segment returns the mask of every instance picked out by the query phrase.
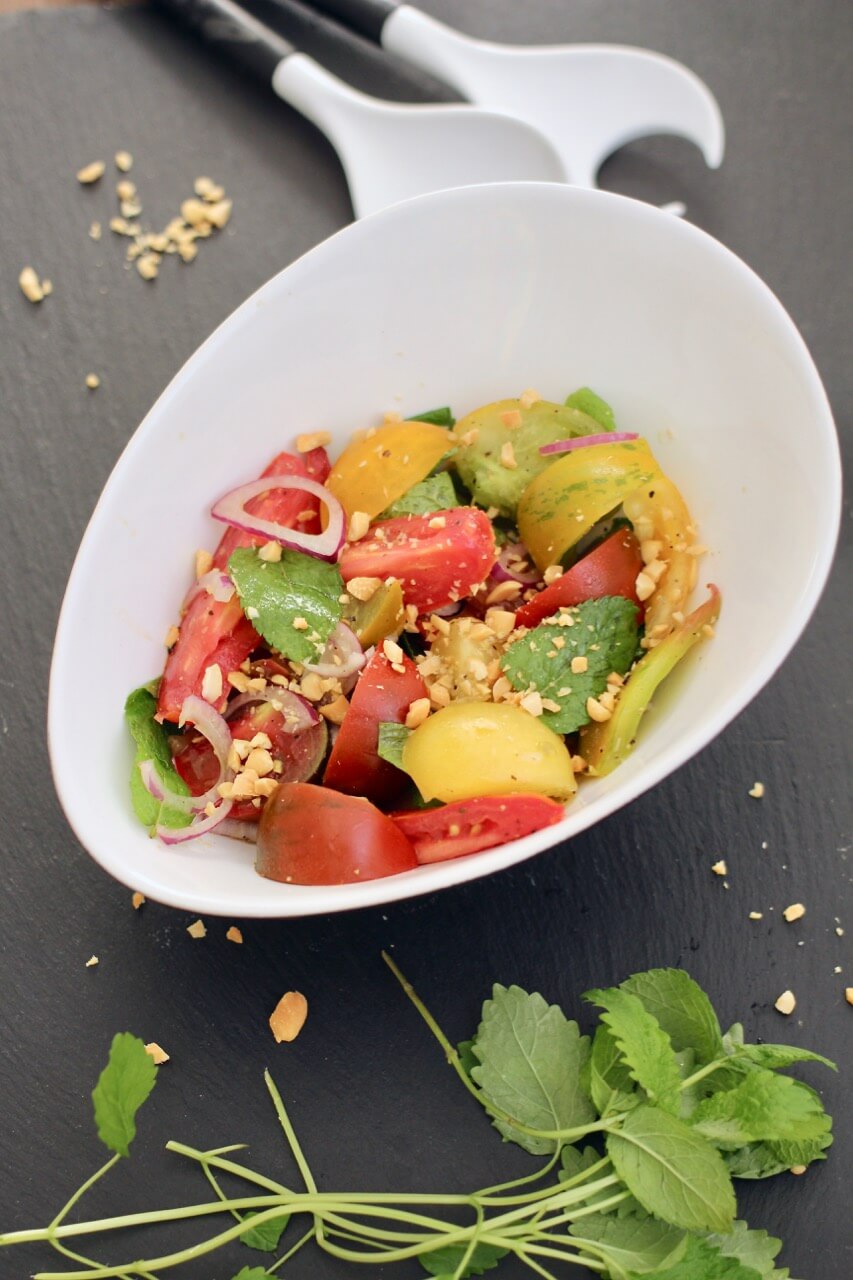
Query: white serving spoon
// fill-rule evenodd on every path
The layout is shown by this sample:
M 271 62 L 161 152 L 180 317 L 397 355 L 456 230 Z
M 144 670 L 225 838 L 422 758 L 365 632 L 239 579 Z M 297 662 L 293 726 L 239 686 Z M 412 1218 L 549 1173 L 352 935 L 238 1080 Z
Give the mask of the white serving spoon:
M 724 126 L 717 102 L 703 81 L 679 62 L 648 50 L 614 45 L 514 46 L 474 39 L 397 0 L 302 0 L 308 7 L 324 13 L 455 88 L 464 98 L 482 107 L 505 111 L 537 129 L 556 149 L 572 185 L 595 188 L 599 167 L 608 156 L 631 140 L 656 134 L 675 134 L 697 144 L 710 168 L 719 167 L 724 152 Z
M 268 80 L 277 95 L 309 119 L 327 136 L 337 152 L 345 172 L 356 217 L 360 217 L 410 197 L 447 188 L 507 180 L 566 182 L 566 174 L 554 148 L 531 126 L 508 115 L 464 104 L 404 105 L 388 103 L 354 90 L 231 0 L 159 0 L 164 7 L 180 15 L 203 39 L 226 51 L 246 68 Z

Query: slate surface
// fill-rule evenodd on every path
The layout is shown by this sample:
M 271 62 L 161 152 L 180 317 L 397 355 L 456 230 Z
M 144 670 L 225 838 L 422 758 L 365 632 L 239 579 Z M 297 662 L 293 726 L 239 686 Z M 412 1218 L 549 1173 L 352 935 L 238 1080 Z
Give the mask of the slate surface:
M 247 922 L 242 949 L 225 941 L 222 921 L 199 943 L 184 932 L 190 918 L 150 903 L 138 912 L 76 844 L 56 803 L 48 771 L 44 724 L 49 653 L 63 588 L 84 525 L 119 451 L 161 388 L 209 331 L 268 276 L 350 218 L 346 189 L 331 148 L 307 123 L 200 52 L 155 12 L 125 9 L 13 14 L 0 19 L 0 417 L 2 421 L 0 787 L 4 884 L 0 899 L 0 1224 L 7 1229 L 43 1223 L 99 1159 L 87 1099 L 113 1031 L 127 1027 L 171 1051 L 134 1156 L 92 1200 L 93 1212 L 191 1198 L 199 1188 L 161 1145 L 170 1135 L 203 1145 L 248 1141 L 258 1165 L 283 1167 L 260 1072 L 273 1065 L 319 1180 L 327 1188 L 467 1189 L 527 1168 L 523 1155 L 501 1147 L 457 1085 L 378 958 L 389 946 L 455 1038 L 470 1032 L 491 981 L 519 982 L 571 1007 L 579 991 L 651 965 L 684 965 L 709 989 L 724 1019 L 742 1018 L 751 1036 L 798 1041 L 850 1062 L 852 1013 L 842 996 L 851 975 L 849 652 L 851 548 L 848 525 L 831 586 L 801 645 L 763 694 L 717 742 L 651 794 L 573 842 L 488 881 L 389 908 L 293 923 Z M 471 32 L 512 41 L 599 40 L 643 44 L 687 61 L 716 91 L 729 129 L 725 166 L 712 175 L 686 143 L 663 139 L 636 144 L 606 165 L 605 186 L 659 200 L 686 199 L 692 218 L 743 256 L 775 289 L 801 328 L 822 372 L 848 449 L 853 395 L 846 305 L 849 221 L 850 7 L 841 0 L 715 0 L 707 4 L 666 1 L 430 0 L 424 7 Z M 79 189 L 72 175 L 83 162 L 128 147 L 148 214 L 165 220 L 201 172 L 215 175 L 237 199 L 232 228 L 189 268 L 168 270 L 152 288 L 122 269 L 118 244 L 86 238 L 90 219 L 108 214 L 108 192 Z M 804 1178 L 742 1185 L 740 1205 L 750 1222 L 787 1238 L 784 1260 L 801 1280 L 841 1280 L 852 1273 L 848 1167 L 853 1137 L 849 1078 L 803 1071 L 823 1093 L 840 1129 L 830 1161 Z M 391 74 L 365 45 L 341 55 L 317 32 L 302 42 L 366 90 L 416 100 L 429 94 L 428 82 Z M 265 1025 L 270 1008 L 289 986 L 307 992 L 312 1010 L 300 1040 L 277 1050 Z M 55 295 L 38 310 L 25 303 L 14 282 L 27 261 L 54 281 Z M 19 1280 L 53 1257 L 41 1249 L 0 1256 L 0 1277 Z M 197 1262 L 185 1272 L 196 1280 L 227 1280 L 250 1256 L 239 1249 L 228 1259 Z M 350 1273 L 307 1251 L 286 1272 L 302 1280 Z M 771 1004 L 788 985 L 798 994 L 797 1014 L 784 1023 Z M 804 921 L 788 927 L 780 910 L 795 899 L 808 905 Z M 708 870 L 719 855 L 730 864 L 730 890 Z M 159 1240 L 166 1248 L 193 1237 L 176 1227 Z M 95 395 L 83 387 L 90 369 L 103 378 Z M 756 778 L 767 785 L 763 801 L 746 795 Z M 142 1245 L 112 1242 L 120 1258 Z

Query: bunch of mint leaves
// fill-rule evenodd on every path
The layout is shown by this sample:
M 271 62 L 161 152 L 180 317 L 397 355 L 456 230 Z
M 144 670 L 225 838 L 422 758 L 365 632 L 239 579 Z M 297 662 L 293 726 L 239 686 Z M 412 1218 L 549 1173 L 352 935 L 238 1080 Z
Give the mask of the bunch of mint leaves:
M 789 1270 L 775 1266 L 782 1242 L 738 1219 L 733 1177 L 758 1178 L 823 1159 L 831 1140 L 830 1121 L 815 1090 L 782 1072 L 803 1061 L 834 1065 L 817 1053 L 791 1046 L 745 1043 L 739 1023 L 724 1034 L 708 997 L 682 969 L 655 969 L 630 977 L 618 986 L 586 992 L 585 1001 L 602 1011 L 592 1038 L 539 994 L 495 985 L 474 1038 L 454 1047 L 389 956 L 383 957 L 431 1030 L 466 1089 L 487 1113 L 501 1135 L 540 1160 L 531 1174 L 468 1194 L 320 1192 L 283 1102 L 268 1072 L 264 1079 L 305 1190 L 293 1190 L 233 1159 L 239 1145 L 201 1151 L 172 1140 L 166 1148 L 200 1165 L 215 1198 L 178 1209 L 158 1210 L 80 1224 L 65 1220 L 80 1198 L 129 1151 L 136 1131 L 136 1114 L 155 1085 L 158 1070 L 139 1038 L 120 1032 L 92 1096 L 98 1135 L 113 1154 L 45 1228 L 0 1234 L 0 1248 L 44 1240 L 84 1269 L 39 1273 L 33 1280 L 132 1278 L 150 1280 L 234 1242 L 277 1257 L 266 1265 L 244 1265 L 232 1280 L 265 1280 L 308 1244 L 355 1266 L 417 1261 L 436 1280 L 463 1280 L 499 1269 L 510 1258 L 546 1280 L 581 1270 L 613 1280 L 788 1280 Z M 126 1264 L 100 1263 L 68 1247 L 69 1239 L 127 1227 L 223 1215 L 228 1225 L 191 1247 Z M 292 1243 L 281 1240 L 300 1216 L 308 1225 Z M 240 1191 L 226 1191 L 223 1175 Z

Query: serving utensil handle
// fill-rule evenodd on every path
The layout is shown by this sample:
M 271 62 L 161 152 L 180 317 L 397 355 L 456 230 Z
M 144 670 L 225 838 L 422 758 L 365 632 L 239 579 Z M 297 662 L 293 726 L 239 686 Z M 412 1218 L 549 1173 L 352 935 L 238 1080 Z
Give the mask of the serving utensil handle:
M 174 14 L 212 46 L 220 49 L 246 70 L 270 82 L 277 67 L 297 51 L 287 40 L 248 13 L 232 0 L 157 0 L 160 6 Z
M 331 17 L 343 25 L 378 44 L 381 44 L 382 30 L 387 19 L 398 6 L 398 0 L 302 0 L 306 7 Z

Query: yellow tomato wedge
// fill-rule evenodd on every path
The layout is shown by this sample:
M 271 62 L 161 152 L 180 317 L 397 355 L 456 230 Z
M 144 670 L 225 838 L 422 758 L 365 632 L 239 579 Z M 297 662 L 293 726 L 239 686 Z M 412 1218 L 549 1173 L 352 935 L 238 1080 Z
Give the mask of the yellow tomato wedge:
M 658 474 L 652 484 L 642 486 L 623 500 L 623 511 L 631 522 L 645 552 L 644 559 L 653 558 L 646 566 L 646 576 L 657 584 L 653 593 L 646 601 L 644 646 L 651 649 L 663 639 L 673 626 L 673 614 L 682 611 L 689 595 L 695 586 L 698 574 L 698 561 L 694 527 L 687 507 L 677 487 L 664 474 Z
M 510 793 L 535 793 L 567 801 L 574 793 L 577 786 L 568 751 L 562 739 L 538 719 L 513 704 L 469 702 L 452 704 L 438 711 L 412 732 L 405 744 L 402 757 L 403 766 L 426 800 L 437 799 L 446 802 Z
M 447 430 L 436 425 L 414 421 L 387 423 L 349 445 L 335 463 L 325 483 L 327 488 L 338 498 L 348 515 L 362 511 L 372 520 L 417 483 L 425 478 L 445 455 L 455 446 Z
M 626 684 L 617 697 L 614 711 L 609 720 L 602 722 L 591 722 L 582 728 L 580 736 L 580 751 L 588 763 L 590 772 L 598 777 L 608 774 L 626 759 L 634 747 L 641 718 L 647 709 L 658 686 L 692 647 L 704 637 L 712 634 L 712 628 L 719 615 L 721 604 L 720 594 L 716 586 L 710 586 L 710 597 L 654 648 L 647 652 L 631 671 Z
M 344 612 L 344 620 L 351 626 L 363 648 L 377 644 L 383 639 L 399 631 L 403 624 L 404 614 L 403 591 L 399 581 L 394 580 L 383 583 L 368 601 L 362 602 L 353 599 Z
M 566 454 L 550 465 L 534 479 L 523 492 L 518 506 L 517 521 L 521 539 L 540 571 L 559 562 L 593 526 L 621 504 L 628 495 L 660 474 L 658 465 L 643 439 L 581 447 Z

